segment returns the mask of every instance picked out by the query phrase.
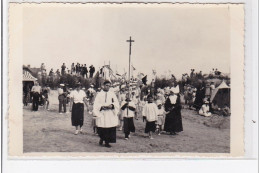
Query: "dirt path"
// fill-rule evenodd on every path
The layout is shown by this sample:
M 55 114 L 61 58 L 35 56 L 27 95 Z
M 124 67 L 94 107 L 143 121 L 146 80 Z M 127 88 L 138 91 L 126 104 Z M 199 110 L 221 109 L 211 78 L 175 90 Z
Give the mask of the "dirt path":
M 230 134 L 229 125 L 222 128 L 210 127 L 207 122 L 211 122 L 213 117 L 200 117 L 195 111 L 187 109 L 182 109 L 183 123 L 184 131 L 175 136 L 171 136 L 164 134 L 160 136 L 155 135 L 153 140 L 148 139 L 144 131 L 145 123 L 140 119 L 135 121 L 136 131 L 128 141 L 124 141 L 124 135 L 122 131 L 117 131 L 117 143 L 112 144 L 112 148 L 109 149 L 98 145 L 99 137 L 93 134 L 93 131 L 91 125 L 91 116 L 88 115 L 85 107 L 85 119 L 83 129 L 86 133 L 78 135 L 73 134 L 75 129 L 71 125 L 71 114 L 58 114 L 58 104 L 55 94 L 52 94 L 50 99 L 51 103 L 49 112 L 40 107 L 38 112 L 32 112 L 29 107 L 24 107 L 24 152 L 144 152 L 148 153 L 153 152 L 178 152 L 221 153 L 226 153 L 230 151 Z M 229 124 L 229 119 L 224 118 L 224 122 Z

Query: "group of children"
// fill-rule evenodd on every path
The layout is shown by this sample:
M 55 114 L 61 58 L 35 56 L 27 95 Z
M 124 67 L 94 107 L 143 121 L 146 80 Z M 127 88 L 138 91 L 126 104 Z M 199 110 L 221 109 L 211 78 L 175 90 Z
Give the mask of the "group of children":
M 138 121 L 140 114 L 143 118 L 143 122 L 146 122 L 145 131 L 148 135 L 150 139 L 154 139 L 152 136 L 153 133 L 157 132 L 158 135 L 160 135 L 163 128 L 165 116 L 165 113 L 162 101 L 159 99 L 155 101 L 153 96 L 149 95 L 142 100 L 141 101 L 138 94 L 134 92 L 130 92 L 126 93 L 123 88 L 123 90 L 121 94 L 120 94 L 118 98 L 120 105 L 120 111 L 118 116 L 119 118 L 119 130 L 124 132 L 125 136 L 125 140 L 129 140 L 130 134 L 135 132 L 135 126 L 134 119 Z M 94 133 L 97 133 L 97 128 L 95 122 L 95 118 L 96 118 L 93 114 L 93 118 L 92 122 Z M 91 110 L 91 106 L 90 104 L 90 108 Z
M 155 104 L 154 99 L 152 95 L 148 95 L 147 99 L 144 99 L 144 101 L 140 101 L 143 103 L 140 105 L 136 104 L 129 94 L 126 94 L 126 96 L 125 100 L 121 102 L 121 113 L 120 113 L 122 117 L 121 120 L 123 120 L 123 127 L 125 136 L 125 140 L 128 140 L 131 132 L 135 132 L 134 119 L 135 116 L 137 120 L 138 118 L 138 114 L 142 114 L 143 119 L 146 123 L 145 129 L 145 133 L 147 133 L 150 139 L 153 139 L 152 134 L 157 130 L 159 136 L 161 132 L 163 124 L 164 124 L 164 118 L 165 114 L 163 106 L 161 100 L 157 100 Z

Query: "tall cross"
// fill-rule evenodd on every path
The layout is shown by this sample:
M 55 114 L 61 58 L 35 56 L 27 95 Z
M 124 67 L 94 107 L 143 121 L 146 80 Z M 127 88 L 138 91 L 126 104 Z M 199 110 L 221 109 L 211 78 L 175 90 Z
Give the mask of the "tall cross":
M 129 93 L 130 87 L 130 73 L 131 59 L 131 50 L 132 42 L 133 42 L 135 41 L 131 39 L 131 37 L 130 35 L 130 40 L 128 40 L 126 41 L 130 43 L 129 48 L 129 74 L 128 72 L 129 80 L 128 93 L 128 97 L 130 97 L 130 91 Z M 127 109 L 127 117 L 128 115 L 128 107 Z
M 130 35 L 130 40 L 128 40 L 126 41 L 130 43 L 129 48 L 129 75 L 128 73 L 129 79 L 129 83 L 130 81 L 130 68 L 131 64 L 130 66 L 131 62 L 131 50 L 132 42 L 133 42 L 135 41 L 131 39 L 131 37 Z

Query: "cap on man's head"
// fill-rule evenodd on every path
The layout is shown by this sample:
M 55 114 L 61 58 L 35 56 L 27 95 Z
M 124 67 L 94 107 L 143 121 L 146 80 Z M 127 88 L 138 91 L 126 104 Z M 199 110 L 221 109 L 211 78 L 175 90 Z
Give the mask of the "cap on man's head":
M 66 86 L 64 84 L 60 84 L 60 86 Z
M 105 80 L 103 84 L 105 85 L 109 83 L 110 84 L 112 83 L 108 80 Z

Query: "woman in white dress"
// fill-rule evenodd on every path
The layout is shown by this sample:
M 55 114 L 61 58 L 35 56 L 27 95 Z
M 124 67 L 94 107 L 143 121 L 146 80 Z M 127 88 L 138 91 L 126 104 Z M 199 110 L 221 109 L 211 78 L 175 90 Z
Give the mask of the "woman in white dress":
M 209 102 L 206 100 L 205 99 L 204 103 L 199 111 L 199 114 L 203 116 L 208 117 L 212 115 L 210 111 L 209 110 Z

